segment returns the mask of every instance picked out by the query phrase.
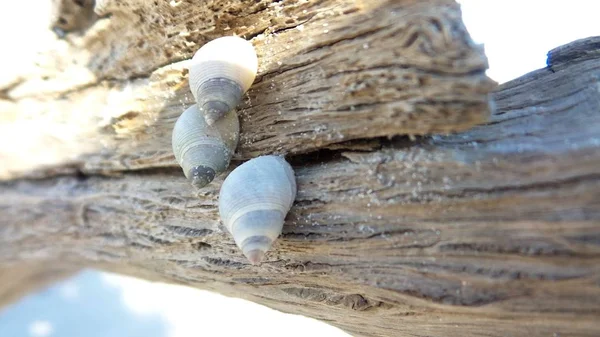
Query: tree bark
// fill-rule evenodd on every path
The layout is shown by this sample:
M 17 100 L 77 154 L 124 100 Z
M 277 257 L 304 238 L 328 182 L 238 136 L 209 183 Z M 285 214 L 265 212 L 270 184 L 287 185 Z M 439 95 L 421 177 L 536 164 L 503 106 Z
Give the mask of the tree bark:
M 600 110 L 598 37 L 580 41 L 549 52 L 548 66 L 499 87 L 492 95 L 495 109 L 488 123 L 452 135 L 412 138 L 393 135 L 461 130 L 486 117 L 490 82 L 484 77 L 485 58 L 464 33 L 456 5 L 443 1 L 346 3 L 325 1 L 309 3 L 303 31 L 285 19 L 304 12 L 304 4 L 292 2 L 253 8 L 209 0 L 206 10 L 222 10 L 213 37 L 223 33 L 225 16 L 236 30 L 249 16 L 246 37 L 252 37 L 262 59 L 270 59 L 268 48 L 280 48 L 288 33 L 300 31 L 314 47 L 299 47 L 264 67 L 256 87 L 240 110 L 245 140 L 237 151 L 239 160 L 270 152 L 286 153 L 297 174 L 298 194 L 281 236 L 261 266 L 249 265 L 219 221 L 216 205 L 222 176 L 198 193 L 194 192 L 172 160 L 167 141 L 174 118 L 161 118 L 153 125 L 143 124 L 145 116 L 177 116 L 191 101 L 178 64 L 164 66 L 163 56 L 143 56 L 140 64 L 126 50 L 119 61 L 105 62 L 103 80 L 78 87 L 71 81 L 67 101 L 55 104 L 76 109 L 90 103 L 87 89 L 110 96 L 129 86 L 132 90 L 118 102 L 130 102 L 117 113 L 133 109 L 130 94 L 136 93 L 136 102 L 151 102 L 129 118 L 98 120 L 100 107 L 79 119 L 90 128 L 57 140 L 57 156 L 29 165 L 9 163 L 0 191 L 0 265 L 4 267 L 60 262 L 193 286 L 255 301 L 277 309 L 320 319 L 358 336 L 515 336 L 597 336 L 600 332 L 600 173 Z M 342 106 L 349 95 L 335 92 L 338 79 L 313 74 L 315 64 L 328 72 L 342 71 L 341 79 L 372 78 L 381 65 L 359 66 L 356 61 L 373 62 L 389 48 L 401 55 L 385 70 L 383 90 L 367 85 L 359 89 L 372 104 L 337 115 L 328 106 Z M 27 80 L 6 91 L 16 109 L 31 105 L 36 109 L 57 99 L 51 94 L 17 96 L 32 80 Z M 326 42 L 328 35 L 314 35 L 316 31 L 337 32 L 335 23 L 359 32 L 381 21 L 381 29 Z M 337 56 L 335 49 L 349 44 L 361 47 L 367 42 L 370 60 L 348 55 Z M 115 7 L 110 19 L 125 24 L 118 16 L 133 13 L 147 19 L 146 3 L 140 3 L 138 9 Z M 301 134 L 314 127 L 312 118 L 327 122 L 326 136 L 341 132 L 342 138 Z M 170 97 L 188 97 L 181 103 L 161 107 L 154 95 L 169 88 Z M 311 96 L 310 102 L 328 101 L 308 110 L 292 104 L 294 93 Z M 305 75 L 304 83 L 272 92 L 269 87 Z M 85 136 L 107 142 L 102 151 L 86 148 Z M 305 57 L 306 65 L 288 70 L 285 64 Z M 392 84 L 387 76 L 398 73 L 412 74 Z M 259 33 L 279 39 L 266 46 Z M 159 20 L 190 20 L 184 16 L 161 16 Z M 403 50 L 405 38 L 420 46 Z M 77 156 L 66 157 L 62 151 L 69 146 Z M 38 154 L 41 138 L 30 143 Z M 284 17 L 277 21 L 278 6 L 283 6 Z M 428 78 L 411 89 L 414 78 Z M 394 105 L 408 109 L 389 114 Z M 306 57 L 309 49 L 324 57 Z M 187 57 L 194 51 L 174 48 Z M 164 3 L 155 10 L 170 13 Z M 373 115 L 359 121 L 347 117 Z M 351 48 L 337 52 L 352 55 Z M 131 65 L 128 71 L 115 65 Z M 401 18 L 387 17 L 396 11 Z M 278 118 L 277 108 L 287 117 Z M 320 87 L 327 91 L 310 93 Z
M 461 21 L 459 8 L 454 1 L 358 1 L 351 0 L 260 2 L 249 5 L 247 1 L 205 1 L 201 2 L 99 1 L 96 10 L 102 18 L 80 36 L 68 35 L 66 40 L 52 40 L 35 67 L 5 85 L 6 109 L 13 120 L 0 129 L 0 141 L 13 144 L 0 154 L 7 164 L 0 169 L 0 179 L 80 171 L 91 174 L 176 166 L 171 148 L 171 133 L 175 120 L 194 101 L 188 85 L 187 61 L 200 46 L 211 39 L 234 33 L 252 40 L 259 58 L 258 77 L 238 110 L 242 130 L 236 159 L 248 159 L 265 153 L 302 154 L 350 140 L 406 134 L 417 135 L 464 130 L 487 119 L 489 112 L 487 95 L 495 85 L 484 75 L 488 64 L 481 48 L 473 44 Z M 75 22 L 70 11 L 62 19 Z

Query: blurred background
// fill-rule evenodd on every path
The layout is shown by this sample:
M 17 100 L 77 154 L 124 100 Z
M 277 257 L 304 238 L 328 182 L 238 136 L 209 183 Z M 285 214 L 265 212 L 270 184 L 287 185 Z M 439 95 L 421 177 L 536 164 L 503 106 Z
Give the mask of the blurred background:
M 135 337 L 242 336 L 248 337 L 291 336 L 349 336 L 338 329 L 309 318 L 281 313 L 253 303 L 191 288 L 152 282 L 111 274 L 87 270 L 70 279 L 28 296 L 8 307 L 0 309 L 0 337 L 112 337 L 116 336 Z M 463 19 L 474 40 L 484 44 L 490 67 L 487 74 L 497 82 L 502 83 L 531 71 L 545 66 L 546 54 L 550 49 L 577 39 L 600 34 L 597 18 L 600 2 L 588 0 L 554 1 L 541 0 L 462 0 Z M 0 62 L 0 78 L 11 78 L 10 74 L 27 68 L 37 50 L 44 48 L 37 43 L 40 26 L 47 26 L 47 16 L 51 0 L 23 1 L 5 1 L 0 1 L 0 40 L 7 46 Z

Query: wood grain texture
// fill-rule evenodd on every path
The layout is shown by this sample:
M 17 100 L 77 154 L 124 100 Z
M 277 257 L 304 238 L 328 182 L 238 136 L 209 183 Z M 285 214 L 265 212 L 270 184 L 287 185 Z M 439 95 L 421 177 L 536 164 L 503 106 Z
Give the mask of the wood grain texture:
M 600 54 L 569 60 L 569 55 L 588 55 L 598 39 L 588 39 L 554 52 L 548 66 L 501 86 L 493 95 L 496 110 L 489 123 L 459 134 L 415 139 L 393 138 L 374 151 L 330 150 L 288 157 L 296 170 L 299 192 L 281 236 L 261 266 L 249 265 L 218 220 L 216 204 L 222 177 L 197 194 L 193 192 L 175 167 L 123 173 L 119 178 L 90 175 L 50 177 L 39 180 L 18 180 L 3 183 L 0 192 L 0 254 L 3 260 L 35 263 L 59 260 L 137 276 L 185 284 L 251 300 L 284 311 L 317 318 L 360 336 L 599 336 L 600 301 L 600 126 Z
M 176 166 L 171 149 L 171 133 L 175 120 L 194 101 L 188 87 L 187 60 L 207 41 L 225 35 L 237 34 L 252 40 L 260 60 L 258 78 L 239 107 L 242 134 L 236 157 L 242 160 L 269 153 L 294 154 L 309 153 L 341 142 L 406 134 L 417 135 L 460 131 L 487 120 L 489 113 L 488 94 L 496 85 L 484 75 L 487 64 L 482 48 L 472 42 L 461 21 L 459 5 L 449 0 L 412 1 L 360 1 L 348 0 L 308 1 L 201 1 L 97 1 L 96 10 L 100 18 L 85 32 L 50 41 L 35 68 L 8 83 L 2 91 L 7 115 L 12 117 L 11 123 L 0 125 L 0 142 L 14 144 L 0 151 L 0 160 L 7 163 L 0 168 L 0 179 L 78 171 L 109 174 L 122 171 Z

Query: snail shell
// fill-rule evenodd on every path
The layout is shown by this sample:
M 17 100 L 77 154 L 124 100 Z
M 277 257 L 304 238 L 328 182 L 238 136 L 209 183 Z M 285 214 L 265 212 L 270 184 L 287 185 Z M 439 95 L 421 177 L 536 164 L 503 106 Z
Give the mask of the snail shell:
M 240 101 L 244 93 L 248 90 L 255 78 L 258 65 L 257 55 L 251 43 L 241 38 L 233 36 L 227 36 L 210 41 L 198 50 L 192 59 L 189 71 L 190 88 L 198 104 L 199 109 L 203 111 L 207 123 L 211 125 L 226 113 L 234 109 Z
M 182 168 L 187 179 L 197 188 L 201 188 L 211 182 L 215 176 L 225 171 L 237 146 L 239 135 L 239 122 L 235 111 L 231 111 L 213 125 L 209 125 L 205 122 L 205 118 L 196 105 L 192 105 L 182 113 L 175 124 L 172 135 L 172 147 L 176 160 Z
M 252 264 L 259 264 L 272 244 L 281 233 L 285 217 L 293 204 L 296 194 L 296 185 L 294 173 L 290 165 L 280 156 L 260 156 L 241 165 L 231 172 L 221 187 L 219 201 L 219 210 L 222 221 L 232 235 L 237 245 Z

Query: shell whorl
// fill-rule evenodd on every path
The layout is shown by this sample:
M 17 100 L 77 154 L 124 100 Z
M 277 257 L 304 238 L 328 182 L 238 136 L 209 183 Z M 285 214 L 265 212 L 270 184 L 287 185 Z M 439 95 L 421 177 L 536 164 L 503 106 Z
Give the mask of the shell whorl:
M 212 125 L 207 124 L 203 115 L 196 105 L 192 105 L 180 115 L 174 127 L 172 137 L 172 145 L 176 160 L 182 168 L 187 179 L 197 188 L 201 188 L 208 184 L 219 174 L 226 170 L 238 142 L 239 136 L 239 122 L 235 111 L 230 111 Z
M 248 90 L 255 78 L 258 66 L 257 55 L 251 43 L 241 38 L 233 36 L 228 36 L 212 40 L 199 49 L 193 57 L 189 68 L 190 74 L 190 88 L 199 107 L 203 111 L 207 123 L 211 125 L 229 111 L 233 110 L 239 103 L 244 93 Z
M 233 237 L 238 246 L 251 263 L 256 264 L 260 262 L 275 240 L 281 233 L 285 217 L 292 205 L 296 195 L 296 185 L 294 173 L 291 167 L 281 156 L 261 156 L 242 164 L 229 174 L 221 187 L 219 201 L 219 213 L 224 224 Z

